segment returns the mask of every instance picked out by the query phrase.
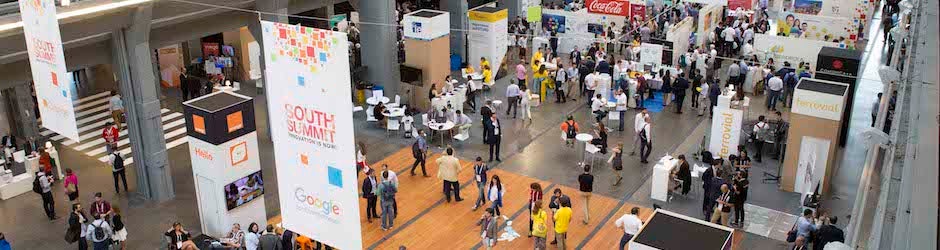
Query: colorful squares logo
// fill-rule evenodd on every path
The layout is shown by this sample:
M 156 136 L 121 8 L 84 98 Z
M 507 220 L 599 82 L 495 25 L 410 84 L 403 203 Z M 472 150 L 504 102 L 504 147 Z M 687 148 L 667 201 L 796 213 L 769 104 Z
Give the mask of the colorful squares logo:
M 343 188 L 342 174 L 341 170 L 331 166 L 328 166 L 328 183 L 339 188 Z
M 58 86 L 58 78 L 56 73 L 54 72 L 50 72 L 51 76 L 51 79 L 52 83 L 54 86 Z
M 302 87 L 305 86 L 305 78 L 302 76 L 298 76 L 297 79 L 297 84 Z
M 320 62 L 326 63 L 327 61 L 327 54 L 322 52 L 319 54 L 319 58 Z
M 305 166 L 309 166 L 309 159 L 308 155 L 304 154 L 300 154 L 300 160 L 301 164 Z
M 66 90 L 62 90 L 61 93 L 63 97 L 68 98 L 68 92 Z

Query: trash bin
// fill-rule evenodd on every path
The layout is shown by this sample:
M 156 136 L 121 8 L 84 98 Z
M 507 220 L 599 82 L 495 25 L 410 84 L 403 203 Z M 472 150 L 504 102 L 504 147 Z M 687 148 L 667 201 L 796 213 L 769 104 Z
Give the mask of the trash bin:
M 461 65 L 462 59 L 459 55 L 453 54 L 450 58 L 450 70 L 453 71 L 457 71 L 459 70 Z

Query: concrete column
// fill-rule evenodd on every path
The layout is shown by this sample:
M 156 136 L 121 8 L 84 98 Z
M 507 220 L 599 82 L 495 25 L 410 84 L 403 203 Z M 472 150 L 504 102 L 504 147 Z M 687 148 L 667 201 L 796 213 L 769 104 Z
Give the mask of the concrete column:
M 399 76 L 398 67 L 397 26 L 375 25 L 375 23 L 386 24 L 397 24 L 397 17 L 395 13 L 395 0 L 371 0 L 367 3 L 361 4 L 359 9 L 361 22 L 366 23 L 360 26 L 360 39 L 363 64 L 366 68 L 366 73 L 364 79 L 368 82 L 383 85 L 385 96 L 393 96 L 399 93 Z
M 508 18 L 510 21 L 515 19 L 518 16 L 522 15 L 524 6 L 521 0 L 498 0 L 498 6 L 502 7 L 506 7 L 508 11 Z
M 468 10 L 468 4 L 466 0 L 442 0 L 441 2 L 442 8 L 450 13 L 450 26 L 452 30 L 450 34 L 450 48 L 451 54 L 459 55 L 465 62 L 467 61 L 466 44 L 466 38 L 468 34 L 465 31 L 469 29 Z
M 12 91 L 14 94 L 14 102 L 15 116 L 14 120 L 18 137 L 25 140 L 31 137 L 37 137 L 39 131 L 36 113 L 36 108 L 32 96 L 32 88 L 30 84 L 24 83 L 22 84 L 16 84 Z
M 286 15 L 288 12 L 288 1 L 255 1 L 255 8 L 260 11 L 278 13 L 283 15 L 260 15 L 261 20 L 282 23 L 288 23 L 288 18 Z M 264 93 L 263 91 L 264 87 L 267 83 L 265 70 L 266 66 L 263 37 L 260 22 L 251 22 L 248 26 L 250 32 L 259 45 L 260 51 L 258 60 L 262 71 L 262 78 L 255 80 L 261 82 L 261 84 L 255 84 L 261 88 L 258 88 L 259 94 Z M 271 135 L 271 129 L 265 129 L 267 137 L 270 141 Z M 267 124 L 271 125 L 270 116 L 265 115 Z M 250 59 L 244 59 L 247 63 Z M 267 102 L 267 98 L 263 99 Z
M 146 4 L 135 9 L 132 15 L 133 19 L 131 26 L 112 31 L 112 42 L 115 70 L 119 84 L 120 93 L 125 103 L 128 133 L 137 172 L 138 194 L 146 199 L 158 201 L 166 201 L 175 197 L 173 183 L 168 166 L 164 136 L 162 125 L 159 85 L 153 70 L 154 62 L 149 40 L 152 4 Z
M 332 17 L 335 13 L 334 8 L 334 0 L 327 0 L 326 3 L 325 10 L 327 18 L 328 18 Z

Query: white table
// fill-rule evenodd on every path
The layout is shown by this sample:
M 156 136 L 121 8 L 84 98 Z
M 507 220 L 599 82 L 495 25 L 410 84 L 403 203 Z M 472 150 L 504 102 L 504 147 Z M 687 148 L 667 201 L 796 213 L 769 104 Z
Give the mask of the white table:
M 584 162 L 585 158 L 585 152 L 584 148 L 586 147 L 586 144 L 590 142 L 593 138 L 594 137 L 590 134 L 586 133 L 580 133 L 575 136 L 576 140 L 582 143 L 581 151 L 582 153 L 581 161 L 579 162 Z
M 390 107 L 392 108 L 388 108 L 381 113 L 386 116 L 388 120 L 387 122 L 391 124 L 392 123 L 398 124 L 399 120 L 394 118 L 405 116 L 404 115 L 405 111 L 404 108 L 396 107 Z M 388 131 L 388 126 L 387 129 Z
M 448 122 L 441 123 L 433 122 L 429 122 L 427 126 L 432 130 L 440 132 L 441 136 L 441 148 L 443 148 L 444 142 L 444 132 L 452 129 L 455 127 L 455 123 L 451 121 L 446 121 Z
M 612 79 L 610 75 L 606 73 L 602 73 L 594 78 L 597 83 L 595 90 L 595 95 L 601 93 L 603 100 L 608 100 L 610 95 L 610 91 L 612 84 Z M 594 97 L 589 97 L 592 98 Z
M 370 121 L 375 121 L 374 115 L 373 112 L 375 106 L 379 104 L 379 102 L 383 103 L 387 103 L 391 100 L 387 97 L 381 96 L 374 96 L 366 99 L 366 103 L 369 105 L 366 113 L 367 115 L 367 120 Z
M 431 100 L 432 107 L 436 110 L 440 110 L 450 104 L 454 110 L 463 110 L 463 105 L 466 100 L 466 87 L 457 87 L 454 91 L 445 93 Z
M 30 192 L 32 188 L 33 174 L 28 173 L 24 173 L 13 177 L 10 182 L 2 185 L 0 185 L 0 199 L 5 200 L 15 197 L 24 193 Z

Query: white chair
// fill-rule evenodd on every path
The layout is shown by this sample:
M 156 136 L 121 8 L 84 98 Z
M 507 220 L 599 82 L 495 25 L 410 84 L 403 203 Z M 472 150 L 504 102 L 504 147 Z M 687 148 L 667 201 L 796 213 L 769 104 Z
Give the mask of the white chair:
M 469 131 L 470 131 L 469 127 L 467 127 L 459 129 L 459 134 L 453 136 L 453 138 L 459 141 L 464 141 L 470 138 Z
M 366 111 L 367 118 L 366 121 L 369 122 L 375 122 L 379 121 L 374 117 L 374 109 L 372 108 L 367 108 Z
M 394 103 L 389 103 L 385 105 L 388 107 L 397 107 L 401 105 L 401 99 L 400 95 L 395 95 Z
M 412 116 L 404 116 L 401 121 L 403 127 L 403 131 L 405 131 L 405 133 L 404 137 L 406 138 L 410 138 L 414 135 L 413 134 L 414 127 L 412 126 L 414 121 L 414 117 Z
M 429 122 L 428 118 L 428 114 L 424 113 L 426 114 L 421 114 L 421 124 L 425 127 L 427 127 Z
M 386 137 L 388 137 L 388 132 L 391 131 L 397 131 L 399 130 L 401 125 L 398 121 L 399 120 L 391 119 L 390 117 L 385 120 L 387 120 L 386 129 Z
M 589 153 L 590 155 L 591 164 L 593 167 L 594 163 L 594 157 L 598 152 L 599 154 L 600 148 L 590 143 L 585 143 L 585 152 Z

